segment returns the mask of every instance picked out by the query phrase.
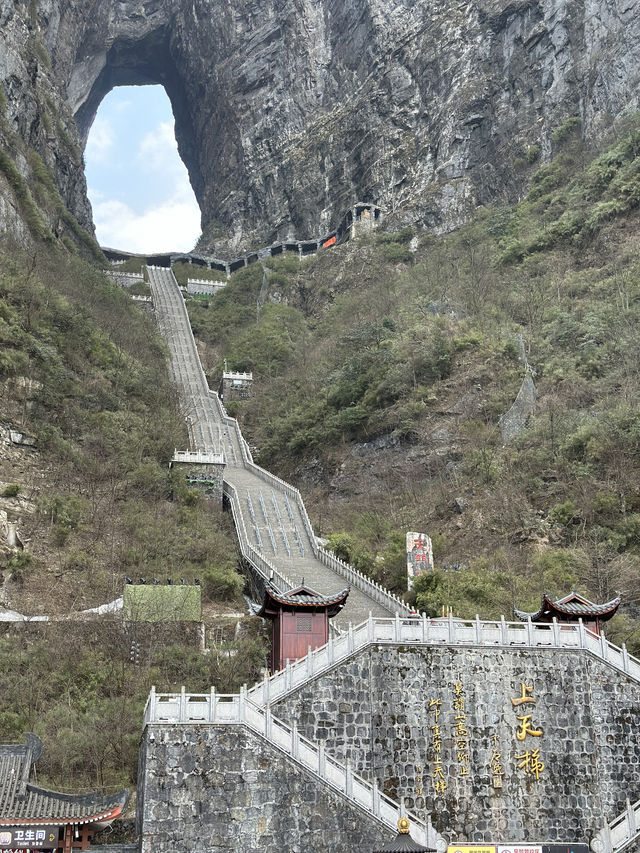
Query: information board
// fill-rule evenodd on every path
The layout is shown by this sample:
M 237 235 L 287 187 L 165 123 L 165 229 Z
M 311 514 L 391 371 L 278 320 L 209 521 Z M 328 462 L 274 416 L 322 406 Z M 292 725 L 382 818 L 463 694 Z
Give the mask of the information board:
M 447 849 L 447 853 L 496 853 L 496 845 L 467 845 L 463 844 L 461 845 L 450 845 Z
M 50 850 L 55 849 L 58 844 L 58 827 L 54 825 L 23 825 L 0 828 L 0 850 L 35 850 L 39 849 Z

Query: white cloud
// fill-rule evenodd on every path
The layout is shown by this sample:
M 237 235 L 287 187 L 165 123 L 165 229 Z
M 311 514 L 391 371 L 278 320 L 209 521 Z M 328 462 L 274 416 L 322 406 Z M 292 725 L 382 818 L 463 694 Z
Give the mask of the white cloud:
M 175 175 L 178 170 L 182 171 L 184 167 L 179 157 L 175 136 L 173 120 L 159 123 L 154 130 L 148 133 L 141 139 L 136 156 L 146 170 L 151 171 L 155 170 L 164 172 L 168 170 Z
M 174 194 L 159 204 L 138 214 L 126 204 L 117 200 L 104 200 L 94 205 L 94 219 L 98 239 L 101 245 L 136 252 L 146 253 L 170 251 L 188 251 L 192 249 L 200 233 L 200 211 L 196 203 L 189 198 L 186 192 L 178 188 Z
M 90 130 L 85 151 L 85 157 L 87 164 L 101 164 L 107 162 L 115 143 L 115 133 L 110 123 L 99 115 L 95 120 Z

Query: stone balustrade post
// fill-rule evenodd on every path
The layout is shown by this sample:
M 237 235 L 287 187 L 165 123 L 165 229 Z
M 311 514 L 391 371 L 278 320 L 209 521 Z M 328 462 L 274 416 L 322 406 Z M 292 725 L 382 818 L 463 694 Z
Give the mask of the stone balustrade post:
M 552 622 L 552 633 L 554 646 L 559 646 L 559 629 L 557 619 L 554 615 Z
M 353 774 L 351 764 L 351 760 L 347 757 L 345 764 L 345 793 L 347 797 L 352 798 L 353 796 Z
M 625 643 L 622 643 L 622 647 L 623 668 L 625 673 L 629 673 L 629 654 Z
M 293 721 L 291 731 L 291 752 L 294 759 L 298 760 L 299 756 L 299 737 L 298 732 L 297 725 L 296 721 Z
M 479 614 L 476 614 L 475 619 L 475 625 L 476 641 L 478 645 L 481 645 L 482 637 L 482 626 L 480 621 Z
M 351 621 L 348 626 L 347 641 L 347 649 L 348 653 L 352 653 L 355 647 L 353 630 L 353 626 Z
M 633 837 L 637 832 L 637 824 L 635 811 L 632 806 L 628 797 L 626 800 L 626 809 L 628 830 L 629 834 L 629 838 Z
M 400 619 L 398 611 L 396 611 L 394 621 L 394 642 L 401 642 L 401 630 Z
M 368 641 L 373 643 L 375 636 L 375 626 L 373 618 L 371 611 L 369 611 L 367 630 Z
M 178 718 L 178 722 L 187 722 L 187 714 L 185 686 L 183 685 L 181 688 L 179 703 Z
M 147 706 L 146 718 L 146 722 L 155 722 L 156 718 L 156 689 L 154 684 L 151 688 Z
M 526 625 L 527 639 L 527 645 L 531 647 L 533 644 L 533 628 L 531 618 L 532 617 L 528 616 Z
M 586 640 L 585 633 L 585 627 L 582 618 L 579 618 L 578 622 L 579 644 L 580 649 L 584 649 Z
M 209 722 L 213 723 L 216 721 L 217 701 L 215 686 L 210 688 L 209 701 Z
M 266 707 L 269 703 L 270 697 L 270 679 L 267 672 L 265 671 L 263 682 L 263 703 Z
M 501 643 L 506 646 L 507 643 L 507 628 L 504 615 L 501 615 L 500 627 Z
M 607 661 L 608 644 L 603 630 L 600 635 L 600 648 L 603 661 Z
M 453 619 L 452 611 L 449 609 L 448 618 L 448 637 L 449 643 L 453 644 L 455 641 L 455 637 L 454 633 L 455 629 Z
M 326 777 L 326 767 L 325 744 L 323 740 L 318 743 L 318 772 L 321 777 Z
M 314 667 L 314 660 L 312 657 L 312 650 L 310 645 L 308 645 L 306 660 L 306 664 L 307 676 L 310 677 L 313 675 Z
M 271 705 L 267 704 L 264 710 L 264 734 L 266 739 L 271 740 L 272 734 L 272 719 L 270 706 Z
M 427 617 L 424 611 L 421 616 L 422 634 L 422 642 L 426 642 L 428 635 L 428 628 Z
M 372 811 L 375 816 L 379 818 L 380 810 L 380 802 L 378 785 L 374 779 L 372 786 Z

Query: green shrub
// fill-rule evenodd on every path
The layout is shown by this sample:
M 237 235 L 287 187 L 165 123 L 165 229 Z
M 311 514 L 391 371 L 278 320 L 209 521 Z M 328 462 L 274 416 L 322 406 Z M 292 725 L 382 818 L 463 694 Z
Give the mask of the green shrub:
M 528 147 L 525 154 L 526 159 L 529 164 L 535 163 L 539 159 L 541 152 L 541 148 L 535 144 Z
M 561 124 L 557 129 L 552 132 L 551 137 L 552 141 L 557 144 L 565 141 L 577 132 L 581 126 L 581 119 L 578 117 L 570 117 Z
M 2 492 L 2 497 L 12 498 L 17 496 L 21 490 L 21 485 L 14 483 L 6 485 Z

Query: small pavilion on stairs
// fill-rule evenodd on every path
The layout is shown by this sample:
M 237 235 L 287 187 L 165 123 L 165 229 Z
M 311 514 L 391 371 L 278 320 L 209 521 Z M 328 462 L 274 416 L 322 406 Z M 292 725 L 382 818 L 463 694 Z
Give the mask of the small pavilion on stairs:
M 263 603 L 258 614 L 272 621 L 272 642 L 270 666 L 272 671 L 282 669 L 288 661 L 292 662 L 307 655 L 308 651 L 319 647 L 327 643 L 329 636 L 328 620 L 339 613 L 344 606 L 350 591 L 348 587 L 334 595 L 325 596 L 304 585 L 304 577 L 301 585 L 282 594 L 270 583 L 266 584 Z
M 545 593 L 542 598 L 541 607 L 536 611 L 530 613 L 514 609 L 515 616 L 522 621 L 529 621 L 539 623 L 551 623 L 554 619 L 559 623 L 568 623 L 577 625 L 581 619 L 587 629 L 599 635 L 601 624 L 612 618 L 615 614 L 621 602 L 620 595 L 610 601 L 603 604 L 597 604 L 580 595 L 575 590 L 567 595 L 554 601 Z

